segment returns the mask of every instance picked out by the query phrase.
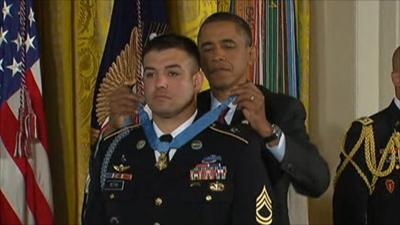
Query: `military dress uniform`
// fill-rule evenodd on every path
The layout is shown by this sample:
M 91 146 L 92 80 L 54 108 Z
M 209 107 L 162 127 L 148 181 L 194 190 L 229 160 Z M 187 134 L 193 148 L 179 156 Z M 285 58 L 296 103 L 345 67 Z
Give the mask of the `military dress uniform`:
M 399 163 L 400 135 L 400 110 L 393 101 L 389 107 L 371 117 L 362 118 L 354 122 L 348 132 L 345 140 L 344 147 L 340 155 L 341 161 L 338 167 L 335 182 L 335 188 L 333 200 L 333 204 L 334 224 L 400 224 L 400 167 Z
M 270 187 L 269 179 L 260 156 L 261 152 L 259 140 L 241 136 L 241 130 L 237 128 L 233 129 L 213 124 L 204 130 L 176 151 L 173 157 L 163 169 L 158 169 L 154 151 L 148 143 L 143 130 L 142 126 L 133 126 L 121 129 L 103 139 L 99 149 L 92 158 L 90 169 L 90 180 L 88 197 L 84 211 L 83 224 L 271 224 L 273 220 L 273 194 Z

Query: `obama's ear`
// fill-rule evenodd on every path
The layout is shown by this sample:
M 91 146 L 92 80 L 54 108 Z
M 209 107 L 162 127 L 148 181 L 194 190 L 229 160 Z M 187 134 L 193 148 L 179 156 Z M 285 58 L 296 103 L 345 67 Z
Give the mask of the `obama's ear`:
M 252 47 L 249 47 L 249 60 L 248 64 L 251 65 L 253 65 L 255 63 L 256 59 L 256 51 L 254 46 L 250 46 Z

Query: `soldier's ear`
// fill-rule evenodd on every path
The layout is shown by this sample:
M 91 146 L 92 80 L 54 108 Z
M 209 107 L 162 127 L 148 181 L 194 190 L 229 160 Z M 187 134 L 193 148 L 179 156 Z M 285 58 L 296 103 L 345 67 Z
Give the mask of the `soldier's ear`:
M 393 85 L 398 88 L 400 88 L 400 72 L 392 72 L 391 76 Z
M 194 87 L 197 92 L 201 92 L 199 91 L 201 90 L 204 79 L 204 74 L 202 70 L 200 68 L 199 71 L 197 73 L 193 75 L 193 79 Z

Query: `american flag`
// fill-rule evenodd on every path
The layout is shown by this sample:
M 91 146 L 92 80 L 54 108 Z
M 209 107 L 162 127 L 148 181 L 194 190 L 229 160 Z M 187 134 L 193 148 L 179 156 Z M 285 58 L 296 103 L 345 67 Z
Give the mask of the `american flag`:
M 32 0 L 1 0 L 0 49 L 0 225 L 5 224 L 53 224 L 53 209 L 50 173 L 48 158 L 48 144 L 42 98 L 42 91 L 39 52 L 39 45 L 34 14 L 32 7 Z

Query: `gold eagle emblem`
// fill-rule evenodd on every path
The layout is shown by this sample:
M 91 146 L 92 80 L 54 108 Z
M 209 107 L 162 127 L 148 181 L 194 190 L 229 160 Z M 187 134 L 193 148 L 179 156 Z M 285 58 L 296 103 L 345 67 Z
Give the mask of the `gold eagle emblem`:
M 100 85 L 99 91 L 96 97 L 96 115 L 98 123 L 102 124 L 109 115 L 110 114 L 109 99 L 110 94 L 115 90 L 120 87 L 127 84 L 130 85 L 134 85 L 136 82 L 135 78 L 137 70 L 138 63 L 137 54 L 137 47 L 139 43 L 138 35 L 138 31 L 136 27 L 134 27 L 131 33 L 130 39 L 129 43 L 126 44 L 124 49 L 120 53 L 115 60 L 108 69 L 108 71 L 102 81 Z

